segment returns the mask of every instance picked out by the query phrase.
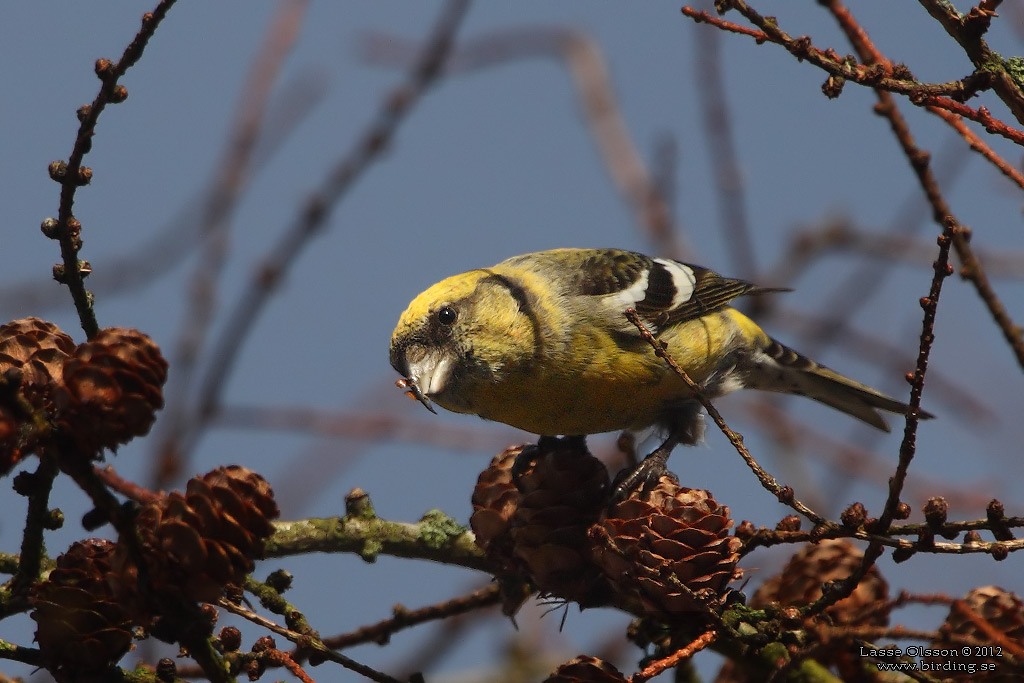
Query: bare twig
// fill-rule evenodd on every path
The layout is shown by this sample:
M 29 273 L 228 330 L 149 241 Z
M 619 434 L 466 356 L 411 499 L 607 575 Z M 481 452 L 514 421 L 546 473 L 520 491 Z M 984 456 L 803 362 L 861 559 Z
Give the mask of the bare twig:
M 349 633 L 343 634 L 323 639 L 324 644 L 333 649 L 341 649 L 365 643 L 386 644 L 393 634 L 406 628 L 431 621 L 443 619 L 500 604 L 502 599 L 500 588 L 496 583 L 474 591 L 467 595 L 417 609 L 410 610 L 400 605 L 394 607 L 392 618 L 359 628 Z
M 84 288 L 84 275 L 78 255 L 82 246 L 80 222 L 75 218 L 73 211 L 77 188 L 91 180 L 92 170 L 82 166 L 82 161 L 91 148 L 92 139 L 99 116 L 108 104 L 123 101 L 128 92 L 117 82 L 141 57 L 146 45 L 176 0 L 161 0 L 153 11 L 143 15 L 141 28 L 115 65 L 106 60 L 97 60 L 96 71 L 102 82 L 100 90 L 93 102 L 79 109 L 80 125 L 73 149 L 67 161 L 51 163 L 51 176 L 62 185 L 57 223 L 54 227 L 54 236 L 60 243 L 63 263 L 60 281 L 68 286 L 73 298 L 81 324 L 88 338 L 95 336 L 99 328 L 92 305 L 92 295 Z
M 668 353 L 664 345 L 649 331 L 634 308 L 627 308 L 624 314 L 638 330 L 646 342 L 651 345 L 656 355 L 667 363 L 676 375 L 684 381 L 694 396 L 758 478 L 763 487 L 774 495 L 780 502 L 791 507 L 817 525 L 826 525 L 830 524 L 827 520 L 796 499 L 790 487 L 781 485 L 765 470 L 756 461 L 744 445 L 742 436 L 731 429 L 725 422 L 721 415 L 702 391 Z
M 904 263 L 919 267 L 930 267 L 934 259 L 934 242 L 930 237 L 926 239 L 904 234 L 893 234 L 897 226 L 906 224 L 904 212 L 900 211 L 887 228 L 869 230 L 853 224 L 845 217 L 824 219 L 814 226 L 797 231 L 790 239 L 778 266 L 764 276 L 764 281 L 783 286 L 788 285 L 813 261 L 828 253 L 840 255 L 854 253 L 878 259 Z M 985 265 L 987 272 L 994 278 L 1024 279 L 1024 251 L 1016 250 L 975 249 L 977 256 Z
M 718 638 L 718 631 L 709 630 L 696 638 L 687 645 L 668 656 L 654 662 L 629 678 L 629 683 L 643 683 L 669 669 L 676 667 L 682 662 L 690 658 L 698 652 L 706 648 Z
M 1019 145 L 1024 146 L 1024 131 L 1013 128 L 1004 122 L 992 116 L 987 107 L 982 106 L 975 109 L 947 97 L 933 96 L 922 96 L 912 100 L 916 104 L 927 107 L 931 110 L 938 109 L 946 110 L 954 114 L 974 121 L 981 124 L 987 132 L 997 134 Z
M 953 214 L 938 188 L 928 166 L 928 154 L 916 149 L 911 135 L 889 92 L 905 94 L 918 106 L 945 106 L 966 117 L 980 117 L 997 132 L 1008 133 L 998 122 L 988 116 L 986 111 L 961 111 L 948 103 L 946 95 L 952 95 L 960 100 L 975 93 L 989 82 L 1001 83 L 999 94 L 1012 109 L 1016 104 L 1019 90 L 1004 69 L 994 80 L 981 71 L 959 82 L 961 92 L 945 92 L 949 84 L 934 86 L 888 78 L 887 74 L 896 72 L 896 68 L 887 59 L 866 67 L 852 67 L 832 50 L 823 51 L 813 46 L 808 37 L 793 39 L 779 28 L 777 22 L 760 15 L 742 0 L 729 0 L 723 5 L 736 10 L 763 31 L 769 41 L 781 45 L 801 61 L 808 61 L 831 74 L 874 88 L 879 99 L 876 112 L 887 118 L 920 180 L 933 211 L 936 222 L 942 224 Z M 1024 330 L 1014 322 L 992 287 L 987 275 L 969 244 L 969 230 L 961 229 L 953 235 L 953 247 L 962 264 L 960 276 L 971 282 L 1014 353 L 1018 365 L 1024 368 Z M 934 0 L 919 0 L 945 25 L 960 21 L 952 7 Z M 880 54 L 870 44 L 862 30 L 854 32 L 848 30 L 847 34 L 861 50 L 861 58 L 870 61 L 879 60 Z M 835 12 L 842 25 L 852 26 L 848 11 Z M 980 45 L 971 43 L 979 52 L 995 59 L 978 35 Z M 1024 120 L 1024 98 L 1022 98 L 1019 118 Z M 828 2 L 830 8 L 840 7 L 842 3 Z M 1024 143 L 1024 133 L 1020 133 L 1020 141 Z
M 1019 187 L 1024 190 L 1024 174 L 1000 156 L 964 123 L 961 117 L 945 109 L 931 106 L 927 109 L 941 118 L 956 130 L 967 142 L 971 149 L 977 152 L 992 164 L 1005 176 Z
M 695 20 L 711 24 L 723 29 L 751 36 L 758 42 L 769 42 L 780 45 L 800 60 L 808 62 L 841 79 L 881 90 L 915 97 L 940 96 L 954 97 L 962 101 L 988 86 L 989 78 L 984 72 L 978 71 L 962 79 L 946 83 L 921 83 L 904 72 L 885 68 L 881 65 L 858 64 L 830 49 L 823 50 L 814 46 L 807 36 L 793 38 L 782 30 L 775 20 L 762 16 L 743 0 L 728 0 L 723 4 L 728 8 L 737 10 L 761 31 L 736 31 L 736 25 L 710 16 L 691 7 L 683 7 L 683 14 Z
M 961 16 L 952 4 L 941 0 L 918 0 L 928 13 L 941 24 L 948 34 L 958 42 L 977 69 L 990 71 L 992 81 L 991 87 L 1020 123 L 1024 125 L 1024 91 L 1007 70 L 1006 63 L 1000 56 L 990 49 L 983 37 L 994 11 L 983 11 L 977 14 L 977 7 L 965 16 Z
M 305 649 L 317 652 L 319 656 L 326 660 L 332 661 L 377 683 L 403 683 L 397 679 L 371 668 L 326 647 L 319 639 L 308 634 L 300 633 L 284 627 L 271 620 L 226 599 L 222 598 L 217 604 L 221 607 L 283 637 Z

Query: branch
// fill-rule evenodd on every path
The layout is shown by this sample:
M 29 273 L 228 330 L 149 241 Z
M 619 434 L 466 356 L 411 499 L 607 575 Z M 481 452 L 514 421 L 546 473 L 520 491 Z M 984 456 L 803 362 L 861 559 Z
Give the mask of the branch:
M 218 603 L 223 608 L 277 634 L 282 636 L 305 649 L 315 651 L 321 659 L 332 661 L 377 683 L 402 683 L 399 680 L 375 670 L 348 657 L 333 651 L 323 644 L 315 632 L 299 632 L 280 626 L 271 620 L 221 597 Z M 287 653 L 279 653 L 286 656 L 276 658 L 272 663 L 291 668 L 288 662 L 295 663 Z M 252 653 L 239 653 L 242 660 L 260 656 L 260 651 Z
M 990 49 L 983 37 L 988 28 L 991 17 L 995 16 L 994 8 L 999 2 L 984 0 L 975 7 L 965 16 L 961 16 L 951 3 L 941 0 L 918 0 L 931 16 L 939 22 L 950 36 L 955 39 L 978 70 L 983 70 L 991 74 L 992 80 L 991 87 L 1011 111 L 1020 124 L 1024 124 L 1024 90 L 1011 73 L 1007 61 Z
M 266 543 L 266 557 L 280 557 L 315 552 L 342 552 L 359 554 L 366 562 L 374 562 L 379 554 L 414 559 L 424 559 L 494 573 L 498 571 L 475 543 L 475 535 L 438 511 L 430 511 L 417 523 L 406 523 L 389 521 L 378 518 L 371 508 L 365 492 L 355 488 L 346 498 L 347 513 L 344 517 L 318 518 L 274 523 L 276 531 Z
M 794 38 L 780 29 L 773 18 L 762 16 L 742 0 L 722 0 L 719 4 L 738 11 L 761 31 L 741 31 L 759 42 L 768 42 L 782 46 L 801 61 L 806 61 L 818 67 L 835 77 L 872 88 L 905 95 L 924 96 L 946 96 L 964 100 L 987 88 L 989 77 L 987 73 L 978 71 L 962 79 L 946 83 L 933 84 L 916 81 L 905 67 L 897 69 L 874 65 L 857 64 L 850 57 L 842 57 L 832 49 L 822 50 L 812 44 L 809 37 Z M 735 25 L 724 22 L 686 5 L 682 10 L 683 14 L 697 21 L 713 24 L 725 30 L 735 31 Z

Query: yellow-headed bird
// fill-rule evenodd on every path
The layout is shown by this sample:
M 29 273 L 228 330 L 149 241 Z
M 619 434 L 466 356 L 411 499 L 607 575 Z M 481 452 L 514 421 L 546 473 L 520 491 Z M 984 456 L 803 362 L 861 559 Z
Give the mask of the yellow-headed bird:
M 630 479 L 630 486 L 663 473 L 668 454 L 677 443 L 694 445 L 703 435 L 702 409 L 687 386 L 651 348 L 623 312 L 633 307 L 674 359 L 709 399 L 744 387 L 807 396 L 888 432 L 888 427 L 878 410 L 905 414 L 909 406 L 812 361 L 769 337 L 757 324 L 727 304 L 736 297 L 772 291 L 686 263 L 613 249 L 558 249 L 515 256 L 490 268 L 474 270 L 442 280 L 415 298 L 401 316 L 390 342 L 390 363 L 405 378 L 398 382 L 432 411 L 431 401 L 455 412 L 473 414 L 543 436 L 584 435 L 620 430 L 640 431 L 655 426 L 665 430 L 668 438 Z

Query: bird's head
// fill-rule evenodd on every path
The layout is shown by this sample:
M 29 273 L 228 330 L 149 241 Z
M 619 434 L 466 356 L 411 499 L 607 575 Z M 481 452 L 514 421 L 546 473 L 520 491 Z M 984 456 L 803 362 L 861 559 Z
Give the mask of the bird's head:
M 431 287 L 415 298 L 401 316 L 391 338 L 390 363 L 402 377 L 397 384 L 433 412 L 431 400 L 454 412 L 474 413 L 474 393 L 484 386 L 496 386 L 503 369 L 532 353 L 535 333 L 533 322 L 525 310 L 521 291 L 505 278 L 488 270 L 475 270 L 448 278 Z

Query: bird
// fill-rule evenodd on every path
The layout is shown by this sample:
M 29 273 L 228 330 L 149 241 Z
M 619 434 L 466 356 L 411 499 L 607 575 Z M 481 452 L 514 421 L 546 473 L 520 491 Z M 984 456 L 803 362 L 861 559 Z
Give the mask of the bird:
M 783 291 L 724 276 L 700 266 L 619 249 L 561 248 L 514 256 L 491 267 L 472 270 L 442 280 L 415 297 L 401 315 L 390 340 L 390 363 L 401 376 L 396 384 L 434 413 L 434 403 L 456 413 L 472 414 L 544 437 L 577 437 L 613 431 L 643 433 L 655 428 L 665 435 L 664 441 L 618 483 L 618 493 L 651 484 L 667 472 L 667 458 L 676 445 L 696 445 L 704 436 L 703 408 L 693 390 L 651 347 L 625 313 L 631 309 L 708 400 L 742 388 L 806 396 L 887 432 L 889 427 L 879 411 L 907 415 L 910 406 L 816 362 L 772 338 L 753 320 L 729 305 L 735 298 Z M 932 417 L 919 409 L 919 418 Z

